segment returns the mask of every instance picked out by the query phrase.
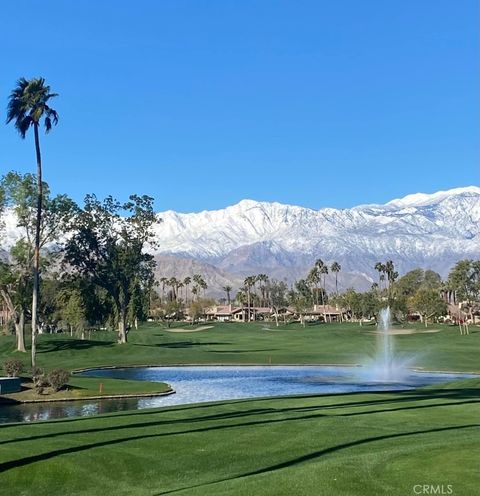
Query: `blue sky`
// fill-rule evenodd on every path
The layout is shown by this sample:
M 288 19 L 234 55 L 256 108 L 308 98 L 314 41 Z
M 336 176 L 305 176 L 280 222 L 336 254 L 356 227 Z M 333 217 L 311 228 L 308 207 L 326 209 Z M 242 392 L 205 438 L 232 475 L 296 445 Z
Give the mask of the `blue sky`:
M 349 207 L 361 203 L 382 202 L 414 192 L 427 192 L 480 183 L 480 3 L 476 0 L 374 0 L 304 1 L 234 0 L 38 1 L 4 1 L 0 5 L 0 43 L 1 48 L 0 105 L 4 107 L 17 78 L 42 75 L 60 96 L 54 103 L 61 117 L 58 127 L 42 141 L 45 177 L 54 191 L 68 193 L 79 201 L 88 192 L 125 198 L 131 193 L 154 195 L 158 210 L 196 211 L 224 207 L 245 198 L 303 205 L 310 207 Z M 9 170 L 34 171 L 32 136 L 23 143 L 10 125 L 0 127 L 0 173 Z

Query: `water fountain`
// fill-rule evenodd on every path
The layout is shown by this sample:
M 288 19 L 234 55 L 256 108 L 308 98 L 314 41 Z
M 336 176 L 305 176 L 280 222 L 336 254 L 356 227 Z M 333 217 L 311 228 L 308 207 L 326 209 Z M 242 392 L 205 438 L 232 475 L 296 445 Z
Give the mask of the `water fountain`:
M 379 318 L 377 338 L 377 348 L 375 356 L 371 362 L 367 364 L 366 371 L 367 378 L 371 381 L 378 382 L 404 382 L 410 374 L 409 366 L 415 357 L 406 357 L 395 353 L 394 342 L 394 338 L 392 334 L 391 317 L 390 307 L 381 310 L 379 314 Z

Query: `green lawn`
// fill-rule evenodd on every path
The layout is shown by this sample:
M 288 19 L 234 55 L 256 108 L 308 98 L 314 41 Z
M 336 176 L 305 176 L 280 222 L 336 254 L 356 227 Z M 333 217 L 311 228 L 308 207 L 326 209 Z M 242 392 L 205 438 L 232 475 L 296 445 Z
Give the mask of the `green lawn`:
M 452 485 L 454 495 L 475 495 L 479 484 L 480 428 L 480 379 L 472 379 L 434 388 L 392 393 L 366 393 L 245 400 L 108 414 L 99 417 L 0 426 L 0 481 L 3 495 L 95 495 L 103 494 L 151 496 L 160 494 L 249 496 L 254 495 L 366 495 L 414 495 L 414 484 Z M 39 364 L 47 368 L 60 366 L 72 369 L 86 366 L 124 364 L 220 363 L 357 363 L 363 354 L 374 351 L 374 328 L 349 325 L 320 325 L 302 329 L 296 326 L 269 331 L 253 325 L 219 325 L 211 330 L 188 334 L 173 334 L 154 325 L 146 325 L 137 332 L 131 331 L 131 343 L 121 348 L 113 344 L 113 334 L 103 333 L 84 343 L 65 336 L 40 336 Z M 473 328 L 471 336 L 460 336 L 455 328 L 442 327 L 439 333 L 396 336 L 399 351 L 419 352 L 418 365 L 431 369 L 480 371 L 479 355 L 480 333 Z M 4 337 L 0 339 L 0 356 L 10 356 L 11 339 Z
M 361 362 L 366 355 L 375 353 L 375 326 L 361 326 L 354 324 L 321 324 L 309 326 L 304 329 L 297 324 L 276 328 L 274 324 L 270 324 L 270 330 L 264 330 L 262 324 L 231 324 L 216 324 L 212 329 L 190 333 L 172 333 L 156 324 L 145 324 L 137 331 L 133 330 L 129 335 L 129 344 L 121 346 L 115 344 L 115 332 L 101 332 L 94 334 L 91 340 L 82 341 L 66 335 L 40 335 L 38 342 L 38 365 L 47 368 L 62 367 L 70 369 L 103 365 L 158 365 L 191 363 L 200 364 L 334 364 L 349 364 Z M 455 326 L 430 326 L 428 330 L 440 329 L 440 332 L 399 335 L 395 337 L 397 349 L 401 352 L 418 355 L 415 365 L 432 370 L 480 371 L 478 352 L 480 348 L 480 328 L 472 327 L 470 336 L 460 336 Z M 0 341 L 0 361 L 9 356 L 19 356 L 28 364 L 29 356 L 11 352 L 14 345 L 13 337 L 1 336 Z M 406 327 L 423 331 L 424 327 L 417 325 Z M 180 324 L 176 327 L 189 328 Z

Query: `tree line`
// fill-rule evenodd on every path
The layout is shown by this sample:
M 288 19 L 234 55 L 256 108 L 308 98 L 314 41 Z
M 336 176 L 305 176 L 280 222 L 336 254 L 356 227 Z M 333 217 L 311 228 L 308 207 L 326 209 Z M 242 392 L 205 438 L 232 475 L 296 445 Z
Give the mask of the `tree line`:
M 328 265 L 318 258 L 305 277 L 289 285 L 285 281 L 271 280 L 267 274 L 250 275 L 244 279 L 244 283 L 232 300 L 231 296 L 233 288 L 229 286 L 223 287 L 226 297 L 220 300 L 228 305 L 233 301 L 236 305 L 248 307 L 271 307 L 275 312 L 282 307 L 291 307 L 300 317 L 316 306 L 321 313 L 329 303 L 345 311 L 346 318 L 359 321 L 376 318 L 381 308 L 389 305 L 396 321 L 405 321 L 409 315 L 415 312 L 426 325 L 432 319 L 447 315 L 449 311 L 457 310 L 453 320 L 459 324 L 462 333 L 468 333 L 468 322 L 474 321 L 474 313 L 480 311 L 480 260 L 461 260 L 453 267 L 445 280 L 433 270 L 415 269 L 400 277 L 393 261 L 377 262 L 373 267 L 378 273 L 378 281 L 373 282 L 370 289 L 362 292 L 349 288 L 341 292 L 338 286 L 338 277 L 341 267 L 337 261 Z M 334 276 L 330 283 L 335 289 L 329 293 L 327 289 L 327 276 Z M 247 321 L 252 320 L 252 314 L 247 312 Z

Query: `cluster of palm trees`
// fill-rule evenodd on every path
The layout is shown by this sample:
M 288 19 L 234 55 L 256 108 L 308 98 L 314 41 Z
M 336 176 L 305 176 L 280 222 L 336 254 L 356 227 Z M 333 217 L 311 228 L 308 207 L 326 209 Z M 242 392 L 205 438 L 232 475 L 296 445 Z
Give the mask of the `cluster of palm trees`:
M 399 274 L 395 269 L 394 264 L 392 260 L 389 260 L 384 263 L 378 261 L 373 268 L 379 273 L 379 279 L 378 288 L 381 290 L 386 289 L 389 296 L 390 296 L 392 286 L 396 279 L 398 278 Z
M 246 300 L 247 305 L 251 306 L 253 300 L 261 306 L 266 306 L 269 302 L 269 278 L 267 274 L 250 275 L 244 279 L 244 284 L 237 295 L 237 300 Z M 257 289 L 260 290 L 260 295 L 257 294 Z
M 271 306 L 271 301 L 270 294 L 271 282 L 267 274 L 260 274 L 247 276 L 244 280 L 243 287 L 240 288 L 235 297 L 236 301 L 241 304 L 246 304 L 249 308 L 253 304 L 261 306 Z M 326 302 L 326 278 L 329 272 L 335 275 L 335 291 L 338 296 L 338 274 L 341 270 L 341 266 L 338 262 L 334 262 L 329 266 L 320 259 L 317 259 L 314 266 L 310 271 L 307 277 L 306 281 L 314 297 L 314 302 L 317 304 L 321 303 L 323 306 Z M 229 305 L 232 301 L 232 286 L 227 285 L 222 288 L 226 296 L 225 300 Z
M 341 265 L 335 261 L 329 266 L 320 259 L 317 259 L 313 267 L 309 272 L 306 281 L 311 288 L 311 290 L 314 295 L 315 304 L 319 305 L 321 299 L 321 304 L 324 305 L 326 301 L 326 278 L 329 273 L 329 271 L 335 275 L 335 291 L 338 296 L 338 274 L 341 270 Z
M 270 298 L 269 294 L 270 282 L 268 275 L 264 274 L 247 276 L 244 280 L 243 287 L 240 288 L 235 297 L 236 301 L 241 304 L 246 304 L 249 308 L 254 303 L 262 306 L 266 306 L 270 304 Z M 228 305 L 230 305 L 232 301 L 232 295 L 233 287 L 229 285 L 222 286 L 222 288 L 226 296 L 225 300 Z M 258 296 L 257 289 L 261 292 Z
M 246 304 L 249 309 L 253 305 L 266 306 L 271 304 L 269 291 L 270 287 L 270 281 L 268 275 L 262 273 L 260 274 L 247 276 L 244 280 L 243 287 L 240 288 L 235 297 L 236 301 L 242 305 Z M 230 304 L 232 300 L 231 295 L 232 287 L 227 285 L 222 288 L 225 291 L 227 304 Z M 251 315 L 248 315 L 247 321 L 251 321 Z M 259 289 L 260 294 L 256 293 Z
M 201 296 L 205 297 L 205 292 L 208 286 L 203 276 L 199 274 L 194 274 L 192 277 L 188 276 L 183 279 L 178 279 L 175 277 L 161 277 L 159 281 L 161 285 L 161 297 L 162 303 L 169 301 L 177 302 L 182 300 L 186 306 L 192 301 L 197 300 Z

